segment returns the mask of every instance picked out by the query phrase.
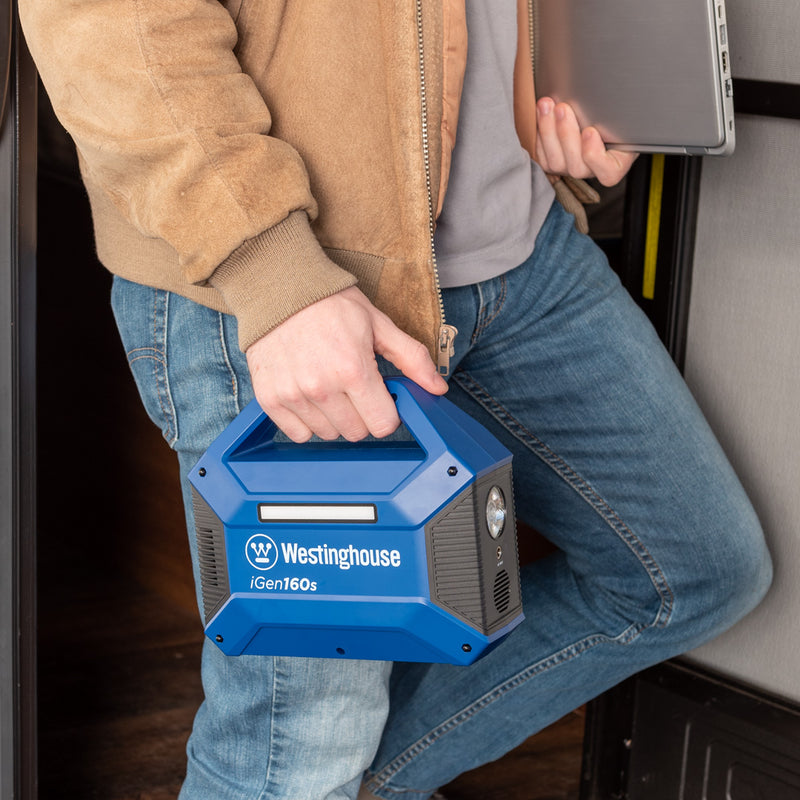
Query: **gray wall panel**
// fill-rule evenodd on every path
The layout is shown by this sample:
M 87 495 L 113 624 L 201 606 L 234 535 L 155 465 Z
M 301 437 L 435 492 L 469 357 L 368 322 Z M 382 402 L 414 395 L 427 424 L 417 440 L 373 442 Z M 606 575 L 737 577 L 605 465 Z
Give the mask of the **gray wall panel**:
M 731 159 L 708 159 L 704 161 L 687 348 L 686 377 L 747 488 L 764 525 L 776 564 L 776 579 L 770 594 L 761 607 L 731 631 L 692 655 L 702 664 L 789 699 L 800 701 L 800 626 L 796 623 L 800 604 L 800 285 L 800 221 L 798 191 L 800 184 L 800 122 L 741 116 L 737 123 L 737 152 Z
M 800 48 L 797 43 L 800 38 L 800 8 L 797 0 L 769 0 L 757 3 L 752 0 L 726 0 L 726 6 L 733 77 L 793 83 L 800 83 Z

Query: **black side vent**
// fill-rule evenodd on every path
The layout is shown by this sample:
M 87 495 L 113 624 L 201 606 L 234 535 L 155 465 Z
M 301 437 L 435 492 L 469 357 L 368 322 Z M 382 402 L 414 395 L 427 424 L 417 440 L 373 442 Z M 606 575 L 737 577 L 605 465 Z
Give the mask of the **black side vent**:
M 193 508 L 197 541 L 202 595 L 205 622 L 207 625 L 230 595 L 223 524 L 200 495 L 192 487 Z
M 471 488 L 432 523 L 429 533 L 432 581 L 432 594 L 438 602 L 480 627 L 484 626 L 484 606 L 481 589 L 481 568 L 480 551 L 475 521 L 474 493 Z
M 501 614 L 507 610 L 510 604 L 511 596 L 510 578 L 509 574 L 505 569 L 497 573 L 494 583 L 493 596 L 496 610 Z

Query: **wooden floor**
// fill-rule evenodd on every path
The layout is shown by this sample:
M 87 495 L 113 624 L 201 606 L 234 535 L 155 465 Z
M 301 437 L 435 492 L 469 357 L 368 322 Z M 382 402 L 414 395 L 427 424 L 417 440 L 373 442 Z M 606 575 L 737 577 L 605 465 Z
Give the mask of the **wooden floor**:
M 140 407 L 108 309 L 108 278 L 94 261 L 84 197 L 74 184 L 45 180 L 40 211 L 39 457 L 38 592 L 39 614 L 39 755 L 41 800 L 164 800 L 177 797 L 184 770 L 184 748 L 201 695 L 199 679 L 200 627 L 194 603 L 186 539 L 174 457 Z M 445 790 L 449 800 L 577 800 L 584 716 L 576 712 L 532 739 L 500 761 L 458 779 Z M 77 279 L 63 269 L 65 257 L 85 265 Z

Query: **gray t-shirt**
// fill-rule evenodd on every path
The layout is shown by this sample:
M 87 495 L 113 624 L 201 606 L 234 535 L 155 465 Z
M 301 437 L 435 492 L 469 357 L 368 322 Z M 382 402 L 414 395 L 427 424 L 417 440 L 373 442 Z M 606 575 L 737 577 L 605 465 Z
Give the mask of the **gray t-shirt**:
M 536 237 L 553 201 L 554 193 L 548 179 L 520 144 L 515 130 L 513 100 L 513 77 L 517 38 L 517 0 L 466 0 L 467 24 L 469 40 L 465 79 L 448 189 L 435 234 L 435 245 L 441 286 L 448 287 L 466 285 L 497 276 L 521 264 L 532 253 Z

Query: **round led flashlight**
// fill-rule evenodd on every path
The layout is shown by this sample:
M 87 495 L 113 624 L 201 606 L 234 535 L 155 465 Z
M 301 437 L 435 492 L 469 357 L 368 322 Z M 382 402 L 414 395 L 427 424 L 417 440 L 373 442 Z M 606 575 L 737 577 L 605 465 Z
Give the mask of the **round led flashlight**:
M 505 497 L 501 489 L 497 486 L 493 486 L 488 495 L 486 506 L 486 518 L 489 534 L 494 539 L 498 539 L 503 532 L 506 520 L 507 512 Z

